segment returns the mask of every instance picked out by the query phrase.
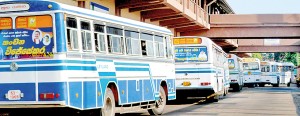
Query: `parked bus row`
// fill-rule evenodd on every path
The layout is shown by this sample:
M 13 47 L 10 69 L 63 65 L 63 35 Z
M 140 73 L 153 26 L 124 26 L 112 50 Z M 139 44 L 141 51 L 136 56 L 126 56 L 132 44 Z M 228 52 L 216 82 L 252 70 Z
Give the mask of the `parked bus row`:
M 261 70 L 262 74 L 261 77 L 262 79 L 260 84 L 258 85 L 264 88 L 265 84 L 270 84 L 274 87 L 279 87 L 279 84 L 286 84 L 288 87 L 292 83 L 296 84 L 296 79 L 294 73 L 293 75 L 294 69 L 295 67 L 293 63 L 289 62 L 276 62 L 262 61 L 261 64 Z
M 233 54 L 226 54 L 221 47 L 208 38 L 189 36 L 172 38 L 172 32 L 165 28 L 116 16 L 71 6 L 51 1 L 26 0 L 26 1 L 7 0 L 1 2 L 0 31 L 0 97 L 0 104 L 1 108 L 40 108 L 62 107 L 79 110 L 100 110 L 103 116 L 112 116 L 116 113 L 125 113 L 146 110 L 152 115 L 158 115 L 162 114 L 168 100 L 182 99 L 203 97 L 211 101 L 218 101 L 220 96 L 227 95 L 230 87 L 239 92 L 244 85 L 267 84 L 277 84 L 290 82 L 289 72 L 292 66 L 282 64 L 277 66 L 270 64 L 268 69 L 267 63 L 261 63 L 258 59 L 248 58 L 240 58 Z M 277 72 L 281 72 L 274 82 L 271 77 L 263 79 L 262 72 L 273 71 L 273 67 Z
M 285 84 L 288 86 L 292 83 L 296 83 L 296 80 L 294 74 L 293 76 L 294 65 L 293 63 L 287 62 L 281 62 L 261 61 L 256 58 L 240 58 L 235 55 L 229 55 L 229 67 L 231 70 L 230 69 L 231 86 L 234 90 L 239 91 L 238 87 L 242 86 L 253 87 L 258 86 L 263 87 L 267 84 L 271 85 L 274 87 L 279 87 L 280 84 Z M 241 78 L 236 78 L 239 77 Z

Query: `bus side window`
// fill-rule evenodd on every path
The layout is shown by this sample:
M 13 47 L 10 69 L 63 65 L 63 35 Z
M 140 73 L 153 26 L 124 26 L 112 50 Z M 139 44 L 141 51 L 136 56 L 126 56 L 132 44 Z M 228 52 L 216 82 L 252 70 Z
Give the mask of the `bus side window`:
M 154 36 L 154 41 L 155 39 L 154 46 L 155 44 L 156 57 L 164 57 L 165 56 L 164 53 L 164 48 L 163 39 L 165 39 L 161 36 Z
M 111 40 L 111 36 L 109 35 L 107 35 L 107 40 L 108 52 L 111 53 L 112 53 L 112 49 Z
M 95 42 L 96 52 L 105 52 L 106 50 L 105 38 L 104 33 L 104 25 L 94 24 L 94 32 Z
M 92 50 L 92 46 L 91 33 L 90 23 L 85 21 L 81 21 L 80 24 L 81 22 L 81 32 L 82 36 L 81 34 L 82 38 L 82 47 L 83 51 L 90 51 Z
M 111 27 L 107 27 L 107 34 L 110 34 L 106 36 L 108 37 L 107 38 L 108 44 L 107 43 L 108 47 L 109 53 L 122 53 L 122 54 L 124 53 L 123 34 L 123 30 L 119 28 Z
M 141 39 L 141 43 L 142 55 L 145 55 L 146 57 L 147 53 L 146 46 L 146 41 L 142 40 Z
M 125 38 L 126 50 L 126 54 L 131 55 L 140 55 L 140 49 L 141 51 L 139 37 L 139 32 L 126 30 L 125 33 Z
M 168 58 L 172 58 L 173 56 L 172 43 L 171 42 L 173 41 L 171 41 L 169 36 L 167 36 L 166 39 L 165 43 L 166 41 L 166 57 Z
M 79 49 L 78 44 L 77 26 L 77 22 L 75 18 L 73 18 L 67 17 L 66 21 L 67 29 L 67 44 L 68 42 L 67 46 L 68 50 L 77 50 Z
M 153 40 L 153 36 L 152 34 L 142 33 L 141 34 L 141 39 L 142 39 L 141 41 L 142 55 L 147 56 L 154 56 L 154 51 L 155 49 L 153 47 L 153 42 L 154 44 Z

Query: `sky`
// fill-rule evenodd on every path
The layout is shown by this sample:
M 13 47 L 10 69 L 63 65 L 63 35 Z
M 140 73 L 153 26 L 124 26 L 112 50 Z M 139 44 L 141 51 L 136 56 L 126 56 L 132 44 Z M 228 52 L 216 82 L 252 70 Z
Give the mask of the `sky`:
M 300 0 L 226 0 L 233 10 L 234 10 L 235 14 L 300 14 Z

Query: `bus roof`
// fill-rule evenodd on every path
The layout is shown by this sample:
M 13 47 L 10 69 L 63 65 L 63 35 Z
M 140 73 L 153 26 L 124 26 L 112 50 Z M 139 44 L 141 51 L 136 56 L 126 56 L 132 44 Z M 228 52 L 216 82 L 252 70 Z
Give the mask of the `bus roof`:
M 133 20 L 108 14 L 90 10 L 82 8 L 64 4 L 48 0 L 5 0 L 0 2 L 3 5 L 5 5 L 5 3 L 12 4 L 14 3 L 19 4 L 29 4 L 29 8 L 25 10 L 24 9 L 21 11 L 19 12 L 29 12 L 48 11 L 60 11 L 68 13 L 73 13 L 79 15 L 85 16 L 93 18 L 97 18 L 102 20 L 105 22 L 110 22 L 121 25 L 128 26 L 136 28 L 142 28 L 140 29 L 150 30 L 158 33 L 162 33 L 166 34 L 173 35 L 171 31 L 169 29 L 162 27 Z M 9 13 L 13 13 L 15 12 L 11 12 Z M 51 6 L 51 7 L 49 6 L 50 4 Z M 0 13 L 1 15 L 1 11 Z

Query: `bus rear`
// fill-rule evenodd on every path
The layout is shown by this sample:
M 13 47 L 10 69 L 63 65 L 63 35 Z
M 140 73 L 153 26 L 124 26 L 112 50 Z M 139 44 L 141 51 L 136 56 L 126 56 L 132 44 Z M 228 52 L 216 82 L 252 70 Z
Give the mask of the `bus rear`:
M 243 65 L 242 63 L 243 68 L 244 84 L 246 86 L 253 87 L 257 84 L 261 83 L 261 73 L 260 64 L 260 60 L 256 58 L 244 58 L 242 59 Z
M 279 85 L 279 76 L 278 67 L 276 62 L 262 61 L 261 64 L 261 73 L 262 71 L 261 78 L 261 83 L 259 85 L 260 87 L 264 87 L 266 83 L 267 84 L 270 84 L 274 86 L 272 87 L 278 87 Z
M 55 32 L 55 22 L 58 18 L 55 13 L 47 12 L 37 12 L 37 10 L 43 11 L 44 10 L 48 10 L 52 8 L 51 4 L 47 2 L 44 4 L 33 4 L 33 2 L 20 2 L 17 1 L 13 2 L 1 2 L 0 23 L 0 89 L 0 101 L 1 107 L 11 107 L 8 105 L 14 104 L 14 107 L 20 107 L 24 106 L 29 107 L 34 105 L 45 105 L 50 106 L 54 105 L 58 106 L 66 104 L 66 90 L 67 86 L 64 78 L 61 78 L 63 74 L 63 70 L 65 69 L 66 62 L 57 58 L 61 57 L 56 54 L 59 48 L 55 46 L 55 42 L 61 43 L 57 40 L 56 35 L 60 32 Z
M 235 91 L 240 91 L 242 88 L 244 84 L 243 83 L 243 74 L 242 70 L 243 72 L 241 65 L 241 59 L 237 56 L 233 54 L 229 54 L 228 56 L 228 60 L 229 74 L 230 88 L 231 88 Z
M 280 80 L 280 83 L 283 84 L 287 84 L 289 87 L 289 85 L 291 82 L 295 82 L 294 75 L 293 76 L 293 71 L 295 67 L 293 63 L 289 62 L 281 62 L 283 63 L 279 63 Z
M 177 99 L 183 99 L 187 98 L 196 99 L 201 97 L 205 97 L 209 100 L 218 100 L 218 96 L 226 94 L 227 92 L 225 82 L 226 84 L 225 74 L 224 65 L 226 62 L 226 55 L 221 48 L 212 42 L 209 38 L 201 37 L 178 37 L 173 39 L 175 48 L 175 57 L 176 79 L 176 85 Z
M 210 74 L 216 71 L 213 70 L 208 68 L 208 64 L 206 64 L 208 61 L 207 46 L 201 42 L 203 42 L 204 41 L 200 38 L 174 38 L 173 41 L 175 48 L 175 56 L 176 78 L 176 89 L 178 94 L 177 98 L 184 97 L 184 98 L 189 97 L 200 97 L 203 93 L 200 92 L 200 90 L 213 90 L 211 85 Z M 207 76 L 202 76 L 204 74 Z

